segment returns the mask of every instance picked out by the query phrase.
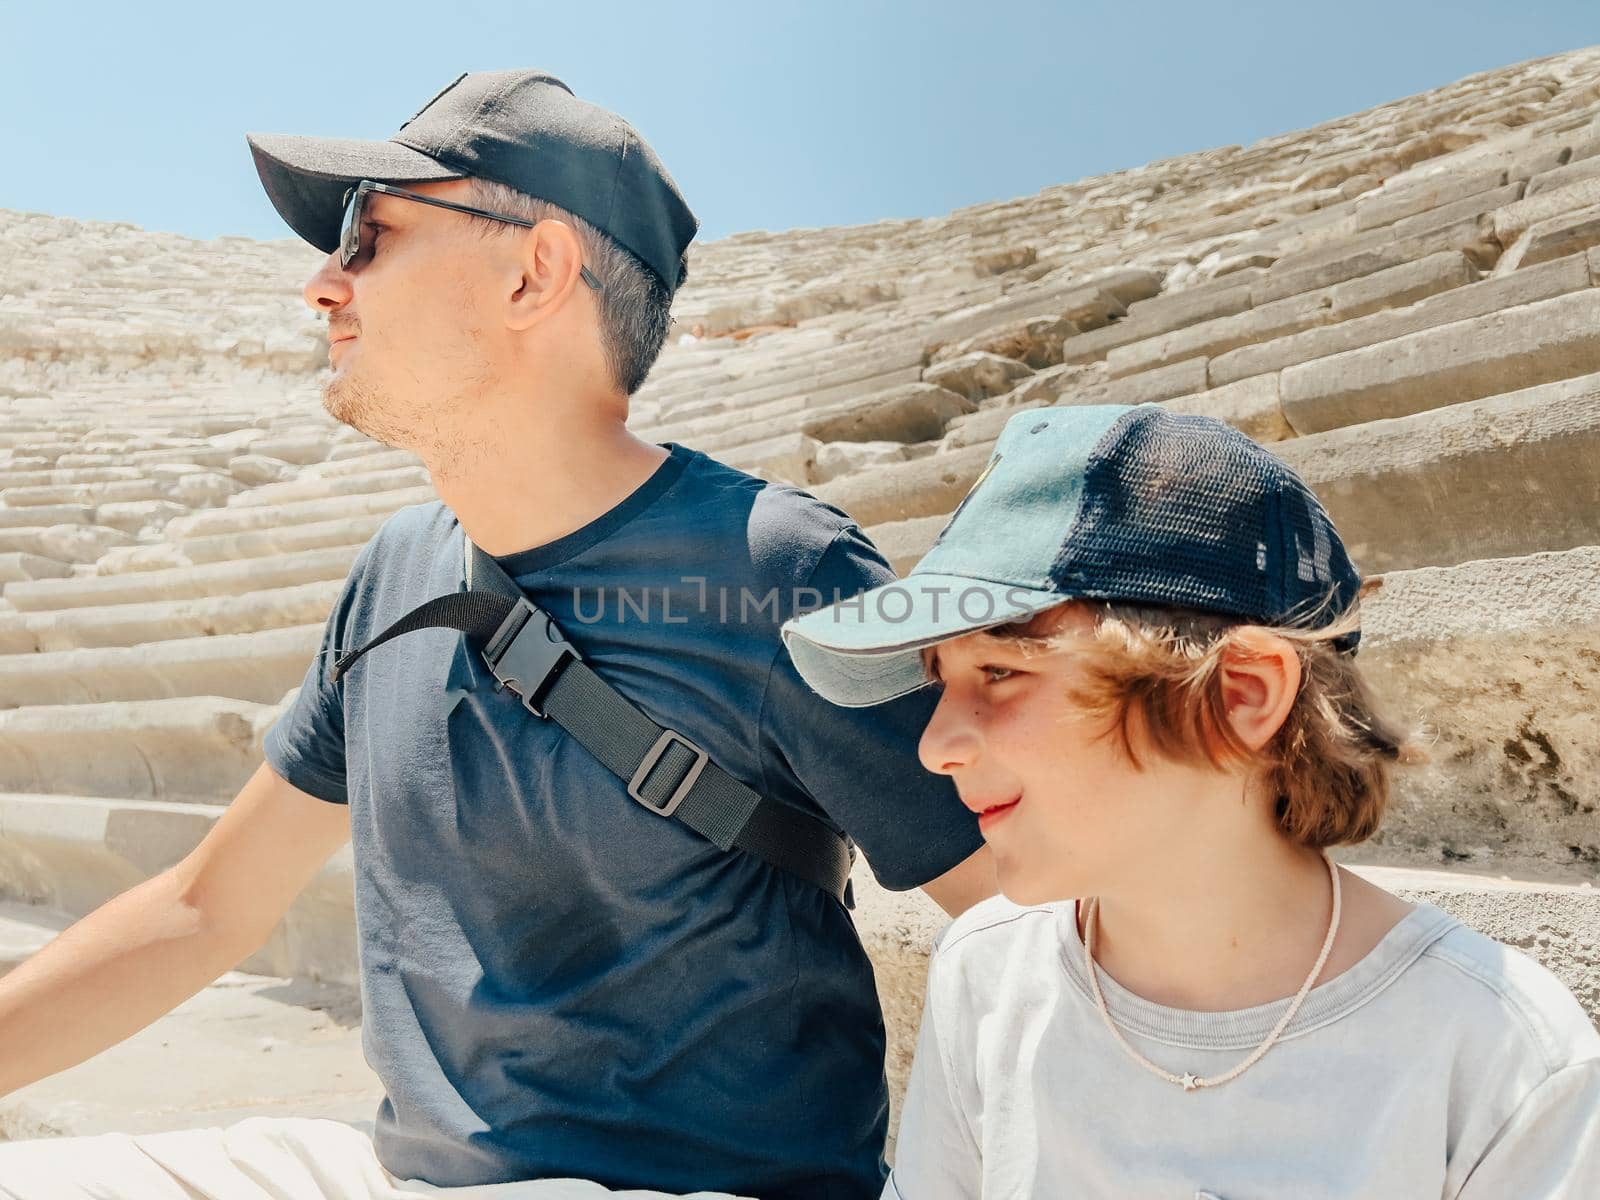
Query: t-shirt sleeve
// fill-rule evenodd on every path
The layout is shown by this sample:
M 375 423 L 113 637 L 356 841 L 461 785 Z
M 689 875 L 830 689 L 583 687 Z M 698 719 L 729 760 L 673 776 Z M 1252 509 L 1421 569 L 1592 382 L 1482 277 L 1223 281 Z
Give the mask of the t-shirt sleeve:
M 936 957 L 930 967 L 930 979 L 911 1072 L 903 1102 L 892 1171 L 883 1194 L 889 1200 L 974 1200 L 981 1195 L 982 1159 L 978 1141 L 959 1100 L 955 1077 L 959 1069 L 951 1036 L 960 1032 L 941 1028 L 934 975 L 940 967 Z
M 1600 1197 L 1600 1059 L 1591 1059 L 1559 1069 L 1532 1091 L 1498 1131 L 1456 1195 L 1458 1200 L 1496 1200 L 1514 1196 L 1521 1200 L 1563 1200 L 1580 1197 Z
M 861 847 L 879 884 L 898 892 L 919 887 L 963 861 L 983 844 L 977 820 L 961 801 L 950 778 L 924 768 L 916 747 L 940 698 L 930 687 L 873 707 L 849 709 L 822 699 L 804 681 L 785 648 L 780 647 L 768 680 L 762 712 L 762 737 L 767 749 L 783 759 L 812 800 Z M 812 572 L 807 600 L 812 608 L 847 599 L 895 578 L 893 569 L 857 525 L 840 529 Z
M 880 885 L 891 890 L 909 890 L 938 877 L 973 854 L 983 842 L 975 817 L 962 803 L 950 777 L 929 772 L 918 759 L 917 745 L 939 699 L 934 689 L 924 688 L 878 706 L 854 708 L 833 705 L 810 689 L 796 669 L 786 648 L 780 648 L 769 677 L 761 718 L 761 735 L 769 750 L 781 757 L 816 804 L 860 846 Z M 840 529 L 812 572 L 808 586 L 822 598 L 809 609 L 847 598 L 896 578 L 892 568 L 857 526 Z
M 344 682 L 329 683 L 333 663 L 351 645 L 345 640 L 352 602 L 379 535 L 375 535 L 358 554 L 325 623 L 320 645 L 308 667 L 298 692 L 269 729 L 263 741 L 263 757 L 280 777 L 300 790 L 327 802 L 347 804 L 343 693 Z

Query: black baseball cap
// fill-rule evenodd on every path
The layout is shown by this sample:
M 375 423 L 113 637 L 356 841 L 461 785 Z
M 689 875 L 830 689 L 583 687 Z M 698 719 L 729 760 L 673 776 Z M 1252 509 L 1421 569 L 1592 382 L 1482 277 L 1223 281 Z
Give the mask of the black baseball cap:
M 699 224 L 654 151 L 628 123 L 610 111 L 577 98 L 563 80 L 532 69 L 463 73 L 438 93 L 386 141 L 271 134 L 246 134 L 259 174 L 271 202 L 295 233 L 326 254 L 338 247 L 344 191 L 362 179 L 395 184 L 473 177 L 496 181 L 551 202 L 587 220 L 641 259 L 672 293 L 678 288 L 680 261 Z

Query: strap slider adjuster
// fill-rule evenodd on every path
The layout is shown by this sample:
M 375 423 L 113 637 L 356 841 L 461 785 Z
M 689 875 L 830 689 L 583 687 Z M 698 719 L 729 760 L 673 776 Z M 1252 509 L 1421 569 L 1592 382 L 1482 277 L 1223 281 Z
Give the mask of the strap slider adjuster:
M 507 686 L 521 698 L 524 707 L 540 718 L 548 715 L 537 706 L 568 658 L 581 661 L 583 657 L 565 638 L 547 614 L 522 597 L 484 647 L 483 657 L 498 685 Z
M 628 795 L 650 811 L 661 816 L 671 816 L 692 788 L 708 761 L 708 753 L 676 731 L 668 729 L 663 731 L 641 762 L 626 786 Z M 673 741 L 678 742 L 695 755 L 695 760 L 664 804 L 658 805 L 647 798 L 640 791 L 641 786 Z

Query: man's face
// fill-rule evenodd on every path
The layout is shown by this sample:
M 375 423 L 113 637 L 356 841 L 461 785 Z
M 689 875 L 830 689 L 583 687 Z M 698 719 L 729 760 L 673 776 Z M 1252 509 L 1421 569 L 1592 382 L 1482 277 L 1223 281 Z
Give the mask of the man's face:
M 366 197 L 362 217 L 361 250 L 348 269 L 341 267 L 337 250 L 329 255 L 303 291 L 307 304 L 327 317 L 332 377 L 324 386 L 324 406 L 334 418 L 390 446 L 418 451 L 459 452 L 457 431 L 469 399 L 494 378 L 499 347 L 481 308 L 491 294 L 492 243 L 476 235 L 467 215 L 375 192 Z M 452 180 L 403 185 L 409 190 L 463 203 L 472 203 L 470 181 Z

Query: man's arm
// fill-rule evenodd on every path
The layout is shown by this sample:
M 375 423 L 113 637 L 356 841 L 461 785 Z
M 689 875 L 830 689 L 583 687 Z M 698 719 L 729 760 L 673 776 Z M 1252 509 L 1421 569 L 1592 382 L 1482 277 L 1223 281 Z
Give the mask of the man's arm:
M 261 948 L 297 894 L 350 835 L 347 807 L 314 798 L 286 783 L 264 762 L 197 847 L 178 864 L 113 899 L 80 920 L 0 980 L 0 1095 L 70 1067 L 133 1035 Z
M 973 905 L 996 894 L 998 889 L 992 853 L 988 845 L 984 845 L 950 870 L 923 885 L 921 889 L 953 918 L 957 917 Z

